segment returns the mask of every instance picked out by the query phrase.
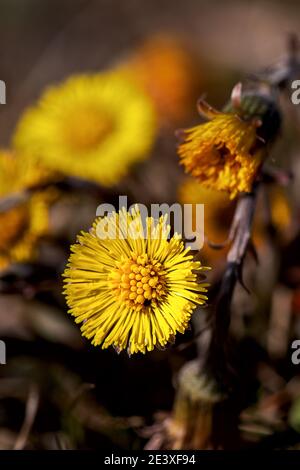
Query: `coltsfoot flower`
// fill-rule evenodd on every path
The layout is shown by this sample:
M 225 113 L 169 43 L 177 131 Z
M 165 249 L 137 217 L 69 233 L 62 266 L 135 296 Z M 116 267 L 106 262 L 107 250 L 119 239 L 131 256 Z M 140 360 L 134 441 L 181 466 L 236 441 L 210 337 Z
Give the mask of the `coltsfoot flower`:
M 179 146 L 178 152 L 182 163 L 187 173 L 192 174 L 200 183 L 209 188 L 229 192 L 231 200 L 242 192 L 250 192 L 254 181 L 264 160 L 269 145 L 278 132 L 280 124 L 280 116 L 272 101 L 263 96 L 244 96 L 242 99 L 240 107 L 236 109 L 228 107 L 225 112 L 217 112 L 207 105 L 203 106 L 202 112 L 207 107 L 209 120 L 211 121 L 184 131 L 183 132 L 184 141 Z
M 50 221 L 49 214 L 49 209 L 51 204 L 57 196 L 57 192 L 51 187 L 46 190 L 39 190 L 22 198 L 6 208 L 0 208 L 0 270 L 6 269 L 11 263 L 26 262 L 34 259 L 36 252 L 37 241 L 49 232 Z M 16 157 L 8 150 L 0 150 L 0 203 L 6 199 L 13 198 L 36 185 L 43 184 L 49 177 L 48 173 L 33 167 L 25 160 L 20 157 Z
M 36 249 L 38 240 L 49 232 L 50 219 L 49 218 L 49 207 L 55 196 L 52 191 L 48 190 L 35 193 L 28 198 L 28 200 L 21 202 L 10 209 L 0 213 L 0 224 L 1 228 L 0 237 L 0 270 L 4 270 L 12 263 L 27 262 L 34 259 L 37 253 Z
M 15 193 L 35 187 L 42 186 L 46 183 L 55 180 L 57 175 L 43 168 L 33 164 L 32 160 L 24 157 L 24 155 L 18 155 L 8 149 L 0 149 L 0 197 L 5 197 L 11 194 Z
M 107 186 L 115 184 L 128 172 L 130 165 L 146 158 L 154 140 L 156 129 L 156 116 L 151 101 L 141 89 L 123 73 L 114 72 L 74 76 L 58 86 L 54 86 L 45 91 L 36 106 L 26 111 L 19 121 L 14 138 L 14 146 L 18 152 L 31 158 L 37 163 L 51 170 L 58 171 L 64 174 L 94 181 Z
M 141 216 L 137 209 L 129 213 L 124 210 L 101 219 L 97 219 L 89 233 L 83 233 L 78 236 L 78 243 L 72 246 L 72 251 L 67 268 L 64 273 L 65 281 L 65 293 L 68 306 L 77 323 L 81 323 L 82 335 L 91 340 L 93 345 L 102 345 L 102 349 L 113 346 L 118 352 L 127 348 L 128 354 L 150 351 L 157 347 L 165 347 L 168 342 L 172 341 L 177 332 L 183 333 L 187 327 L 193 312 L 197 305 L 204 305 L 206 301 L 207 284 L 198 280 L 198 275 L 208 268 L 203 267 L 199 261 L 194 261 L 178 234 L 168 239 L 170 228 L 166 223 L 166 219 L 162 216 L 157 223 L 150 216 L 146 221 L 146 229 L 144 234 Z M 117 232 L 117 237 L 104 239 L 99 232 L 99 223 L 107 225 L 107 233 Z

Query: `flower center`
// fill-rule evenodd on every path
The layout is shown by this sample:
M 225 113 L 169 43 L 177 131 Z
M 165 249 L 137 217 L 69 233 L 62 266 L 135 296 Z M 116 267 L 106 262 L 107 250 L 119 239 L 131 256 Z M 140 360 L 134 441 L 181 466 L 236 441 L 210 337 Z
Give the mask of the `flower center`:
M 116 269 L 110 276 L 113 287 L 119 299 L 127 302 L 129 306 L 139 310 L 161 300 L 166 293 L 166 286 L 164 272 L 162 265 L 158 260 L 150 260 L 147 254 L 137 256 L 133 253 L 132 258 L 119 261 Z
M 99 145 L 113 129 L 113 122 L 111 117 L 106 113 L 91 107 L 87 107 L 80 110 L 70 116 L 65 124 L 65 136 L 69 145 L 75 150 L 89 150 Z

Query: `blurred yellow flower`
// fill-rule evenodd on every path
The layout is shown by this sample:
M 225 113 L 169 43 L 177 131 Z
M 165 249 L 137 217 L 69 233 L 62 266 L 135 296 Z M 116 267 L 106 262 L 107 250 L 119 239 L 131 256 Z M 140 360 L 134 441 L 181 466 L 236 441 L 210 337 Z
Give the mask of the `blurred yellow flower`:
M 254 241 L 256 245 L 261 245 L 266 239 L 267 231 L 270 227 L 267 226 L 268 221 L 276 231 L 279 238 L 283 238 L 287 235 L 289 226 L 292 224 L 292 210 L 287 195 L 283 188 L 277 185 L 271 185 L 266 187 L 266 194 L 263 194 L 264 198 L 260 198 L 258 201 L 258 210 L 254 222 Z M 269 216 L 266 217 L 266 202 L 269 202 Z M 270 217 L 270 220 L 267 219 Z
M 123 67 L 143 88 L 152 99 L 157 110 L 159 118 L 177 124 L 188 116 L 189 111 L 194 98 L 197 80 L 196 71 L 197 67 L 193 62 L 191 55 L 178 39 L 167 35 L 156 35 L 146 40 L 126 62 Z
M 49 229 L 49 205 L 53 198 L 49 192 L 44 191 L 33 194 L 26 202 L 21 202 L 6 211 L 0 213 L 0 223 L 1 227 L 0 240 L 0 269 L 5 269 L 12 263 L 32 261 L 36 254 L 36 243 L 39 238 L 47 234 Z
M 197 281 L 197 275 L 205 270 L 199 261 L 193 261 L 193 257 L 184 247 L 183 241 L 177 235 L 168 240 L 170 228 L 162 216 L 157 223 L 150 216 L 146 222 L 146 231 L 144 235 L 141 215 L 136 209 L 129 214 L 124 210 L 117 214 L 113 213 L 102 219 L 96 219 L 91 231 L 78 236 L 78 244 L 73 245 L 68 267 L 65 271 L 65 293 L 70 312 L 74 316 L 77 323 L 82 323 L 81 330 L 84 336 L 92 340 L 92 344 L 106 348 L 112 345 L 118 352 L 127 348 L 128 354 L 150 351 L 156 347 L 164 347 L 179 332 L 183 333 L 187 327 L 193 311 L 197 305 L 205 305 L 207 284 Z M 117 236 L 104 238 L 99 231 L 99 224 L 108 226 L 106 233 L 113 235 L 115 229 Z
M 46 175 L 43 170 L 39 170 L 32 167 L 26 161 L 21 158 L 15 158 L 13 154 L 7 150 L 0 150 L 0 224 L 1 228 L 0 239 L 0 269 L 3 270 L 11 263 L 16 262 L 25 262 L 34 258 L 35 254 L 35 248 L 37 240 L 48 232 L 49 224 L 49 205 L 53 200 L 55 196 L 55 192 L 51 189 L 40 191 L 22 198 L 6 208 L 1 209 L 1 203 L 5 199 L 16 196 L 19 193 L 45 181 Z
M 254 121 L 245 121 L 235 114 L 227 113 L 220 113 L 215 115 L 211 121 L 184 131 L 184 142 L 179 145 L 178 153 L 185 168 L 186 172 L 190 173 L 203 185 L 209 188 L 225 191 L 229 193 L 231 199 L 235 198 L 240 192 L 250 192 L 255 178 L 262 163 L 263 150 L 254 151 L 257 140 L 256 127 Z
M 218 244 L 224 242 L 228 236 L 236 205 L 235 201 L 232 201 L 226 193 L 205 187 L 192 178 L 189 178 L 182 182 L 178 189 L 178 199 L 181 204 L 204 204 L 204 234 L 207 239 L 201 251 L 204 260 L 210 264 L 214 263 L 218 259 L 223 258 L 229 246 L 225 246 L 223 250 L 219 250 L 209 246 L 208 241 Z M 287 198 L 283 189 L 277 186 L 271 186 L 267 188 L 269 197 L 271 223 L 277 231 L 279 235 L 283 234 L 291 223 L 292 219 L 292 212 Z M 266 221 L 264 218 L 264 199 L 258 197 L 258 210 L 255 219 L 253 231 L 253 238 L 256 246 L 261 246 L 266 239 Z
M 285 192 L 281 187 L 277 186 L 272 186 L 269 190 L 269 194 L 271 205 L 271 219 L 274 226 L 278 231 L 283 231 L 291 224 L 292 220 L 292 212 L 291 207 Z
M 43 185 L 48 182 L 54 180 L 56 176 L 43 168 L 33 164 L 33 163 L 30 159 L 26 158 L 22 155 L 16 155 L 13 151 L 6 149 L 0 149 L 0 179 L 1 183 L 0 190 L 0 196 L 6 196 L 12 193 L 28 189 L 36 186 Z
M 229 197 L 226 193 L 208 188 L 205 187 L 194 179 L 189 178 L 182 182 L 178 189 L 178 199 L 181 204 L 204 204 L 204 234 L 207 239 L 201 251 L 201 253 L 206 261 L 211 263 L 221 256 L 224 257 L 224 251 L 217 250 L 209 246 L 208 241 L 216 243 L 223 243 L 227 238 L 236 204 Z
M 17 151 L 47 168 L 73 176 L 91 180 L 109 186 L 119 181 L 128 171 L 130 165 L 146 158 L 155 137 L 155 114 L 150 99 L 133 82 L 122 73 L 111 72 L 107 73 L 73 76 L 60 85 L 49 88 L 42 96 L 36 106 L 26 111 L 19 121 L 14 138 L 14 145 Z

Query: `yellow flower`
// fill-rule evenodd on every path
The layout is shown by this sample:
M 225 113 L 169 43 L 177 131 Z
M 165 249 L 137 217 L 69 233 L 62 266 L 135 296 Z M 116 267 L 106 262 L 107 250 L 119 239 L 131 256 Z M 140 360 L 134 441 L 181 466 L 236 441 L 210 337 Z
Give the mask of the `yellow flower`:
M 178 199 L 181 204 L 204 204 L 204 233 L 207 240 L 216 243 L 222 243 L 227 239 L 235 208 L 235 202 L 231 200 L 227 194 L 223 192 L 204 187 L 203 185 L 198 183 L 195 179 L 189 178 L 184 181 L 179 187 L 178 192 Z M 217 250 L 209 246 L 209 245 L 206 241 L 201 251 L 201 253 L 204 259 L 211 263 L 217 259 L 224 256 L 224 251 Z
M 283 188 L 277 185 L 275 186 L 271 185 L 266 187 L 266 194 L 262 194 L 263 197 L 258 199 L 258 208 L 254 224 L 253 238 L 256 245 L 259 246 L 268 240 L 267 236 L 270 229 L 266 222 L 266 202 L 269 203 L 270 219 L 269 221 L 275 230 L 279 238 L 283 240 L 284 238 L 289 236 L 289 229 L 292 223 L 292 210 L 286 193 Z
M 240 192 L 250 192 L 254 180 L 262 163 L 262 148 L 258 151 L 254 151 L 257 140 L 256 128 L 255 123 L 245 121 L 235 114 L 225 113 L 219 113 L 211 121 L 185 131 L 185 140 L 179 147 L 178 153 L 187 172 L 191 173 L 200 183 L 209 188 L 225 191 L 229 193 L 231 199 L 235 198 Z
M 203 259 L 210 264 L 216 263 L 220 258 L 225 259 L 225 255 L 229 248 L 229 244 L 221 250 L 209 246 L 208 241 L 216 243 L 222 243 L 227 239 L 235 210 L 236 202 L 231 200 L 226 193 L 205 187 L 192 178 L 184 180 L 178 189 L 178 199 L 181 204 L 204 204 L 204 233 L 207 241 L 201 250 L 201 254 Z M 267 188 L 269 196 L 271 222 L 279 235 L 285 235 L 292 220 L 292 214 L 288 199 L 283 189 L 278 186 L 271 186 Z M 255 246 L 260 247 L 266 240 L 266 233 L 267 229 L 265 217 L 265 197 L 259 198 L 253 231 L 253 238 Z
M 275 139 L 279 132 L 281 124 L 281 116 L 276 104 L 270 96 L 247 92 L 242 96 L 241 91 L 241 86 L 236 86 L 233 91 L 231 100 L 225 107 L 223 112 L 216 111 L 201 99 L 198 103 L 198 111 L 211 121 L 187 130 L 183 131 L 184 142 L 179 145 L 178 153 L 186 171 L 194 176 L 200 183 L 209 188 L 228 192 L 232 200 L 241 192 L 251 192 L 253 184 L 270 147 L 270 145 Z
M 0 224 L 1 228 L 0 237 L 0 269 L 2 270 L 8 267 L 11 263 L 26 262 L 35 258 L 36 254 L 36 244 L 39 238 L 47 234 L 49 229 L 49 204 L 53 199 L 53 195 L 50 191 L 37 192 L 28 198 L 25 202 L 21 202 L 5 212 L 0 212 Z
M 0 208 L 0 269 L 2 270 L 8 267 L 12 262 L 25 262 L 34 258 L 36 253 L 36 243 L 39 238 L 47 233 L 49 228 L 49 206 L 55 197 L 55 190 L 49 189 L 28 195 L 4 209 Z M 2 201 L 16 196 L 29 188 L 45 181 L 46 175 L 44 172 L 34 168 L 21 158 L 15 158 L 11 152 L 3 150 L 0 153 L 0 206 Z
M 128 171 L 129 165 L 144 159 L 151 148 L 155 134 L 155 114 L 149 98 L 128 78 L 117 72 L 74 76 L 60 85 L 48 89 L 42 96 L 36 106 L 26 111 L 18 124 L 14 138 L 14 145 L 17 150 L 47 168 L 80 178 L 87 179 L 109 186 L 119 181 Z
M 0 149 L 0 197 L 8 196 L 9 194 L 14 193 L 44 184 L 50 180 L 54 180 L 54 174 L 52 174 L 48 171 L 35 165 L 33 165 L 31 161 L 22 155 L 15 155 L 15 153 L 10 150 Z
M 117 214 L 113 213 L 107 217 L 96 220 L 91 231 L 78 236 L 78 244 L 73 245 L 68 267 L 65 271 L 65 293 L 70 312 L 74 316 L 77 323 L 82 323 L 81 330 L 84 336 L 92 340 L 92 344 L 106 348 L 112 345 L 118 352 L 127 348 L 128 354 L 150 351 L 156 347 L 163 347 L 171 340 L 177 332 L 183 333 L 187 327 L 193 311 L 197 305 L 203 305 L 206 300 L 207 283 L 197 282 L 197 274 L 205 270 L 199 261 L 194 261 L 178 235 L 168 240 L 170 228 L 162 216 L 157 224 L 150 216 L 146 221 L 146 229 L 144 234 L 141 216 L 137 209 L 129 213 L 124 210 Z M 105 233 L 111 235 L 104 238 Z
M 278 186 L 273 186 L 269 189 L 269 193 L 271 205 L 270 209 L 271 211 L 271 219 L 274 226 L 278 231 L 284 232 L 292 222 L 292 211 L 287 197 L 284 190 Z
M 189 112 L 190 106 L 193 100 L 197 79 L 195 71 L 196 68 L 189 53 L 178 40 L 170 36 L 164 35 L 156 35 L 147 39 L 125 63 L 123 67 L 142 87 L 152 99 L 160 118 L 174 123 L 178 123 L 186 118 Z

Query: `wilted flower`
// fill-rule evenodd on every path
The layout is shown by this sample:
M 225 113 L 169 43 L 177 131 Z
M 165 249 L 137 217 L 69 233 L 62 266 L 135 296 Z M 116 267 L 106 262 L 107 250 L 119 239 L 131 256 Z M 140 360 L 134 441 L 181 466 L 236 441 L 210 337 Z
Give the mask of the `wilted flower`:
M 136 209 L 129 214 L 124 210 L 118 214 L 114 213 L 103 219 L 97 219 L 89 233 L 82 233 L 78 238 L 78 244 L 73 245 L 68 267 L 65 272 L 65 293 L 70 312 L 74 316 L 77 323 L 82 323 L 81 330 L 84 336 L 92 340 L 92 344 L 106 348 L 112 345 L 118 352 L 126 348 L 129 354 L 150 351 L 156 347 L 163 347 L 171 340 L 177 332 L 183 333 L 187 327 L 193 311 L 197 305 L 205 305 L 207 285 L 197 280 L 197 275 L 205 270 L 199 261 L 193 261 L 193 257 L 184 246 L 182 239 L 177 234 L 168 240 L 170 228 L 163 217 L 156 223 L 152 217 L 147 218 L 144 235 L 141 215 Z M 99 223 L 107 225 L 108 233 L 116 229 L 119 235 L 115 238 L 101 238 L 98 229 Z
M 240 106 L 236 108 L 229 107 L 221 113 L 214 110 L 203 102 L 200 102 L 201 110 L 212 120 L 201 125 L 194 127 L 183 132 L 184 141 L 179 146 L 178 152 L 186 171 L 191 174 L 202 184 L 207 187 L 228 192 L 233 200 L 240 192 L 249 192 L 267 153 L 268 146 L 277 134 L 280 126 L 280 116 L 273 102 L 264 96 L 251 96 L 245 95 L 241 100 Z
M 45 167 L 65 174 L 95 181 L 108 186 L 118 182 L 127 172 L 130 165 L 146 158 L 155 137 L 155 114 L 150 99 L 127 77 L 123 73 L 112 72 L 108 73 L 73 76 L 60 85 L 49 88 L 42 96 L 36 106 L 26 111 L 18 124 L 14 138 L 14 145 L 17 150 Z

